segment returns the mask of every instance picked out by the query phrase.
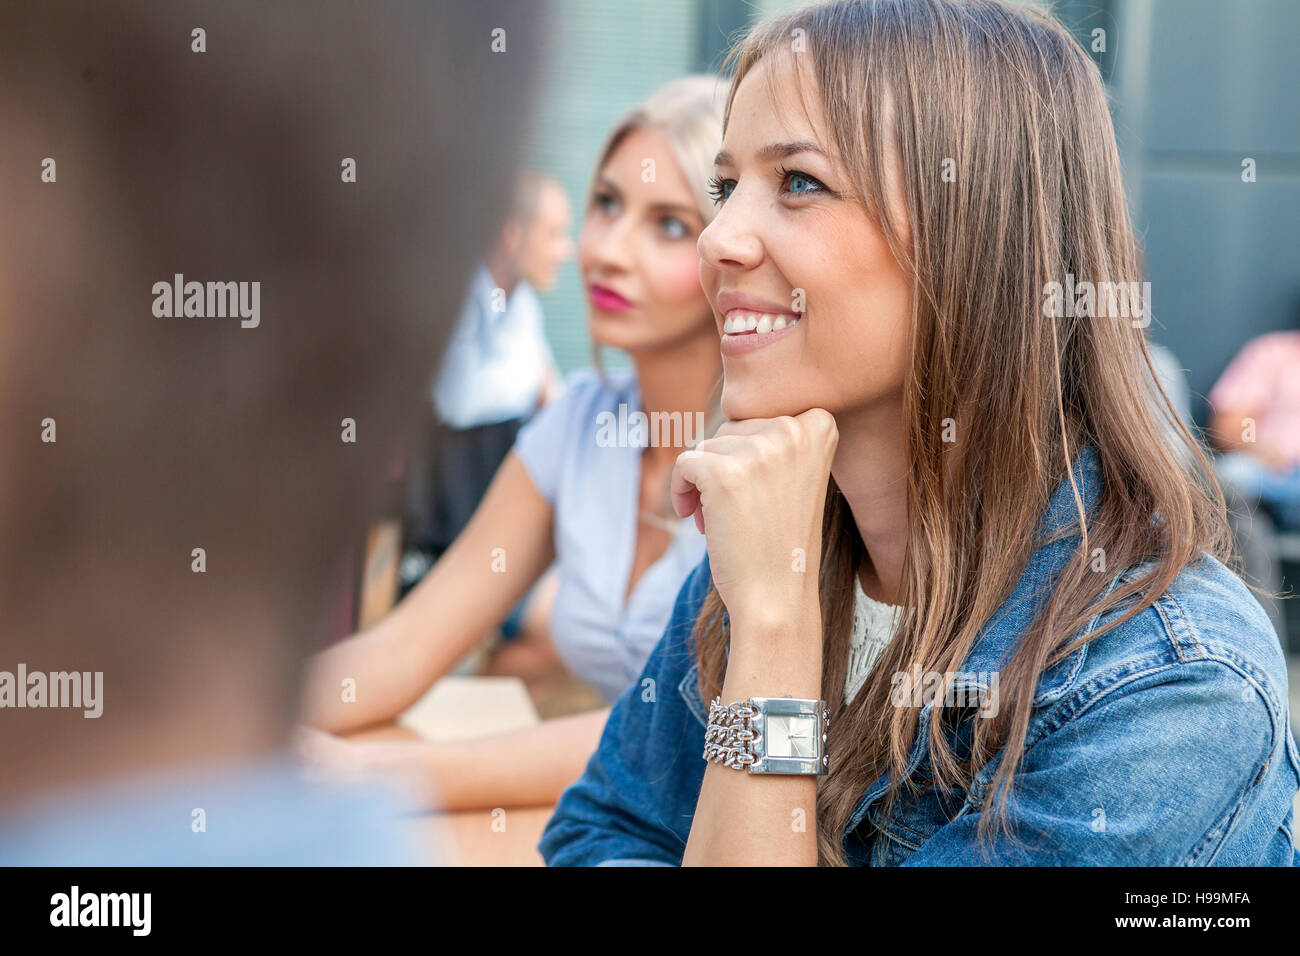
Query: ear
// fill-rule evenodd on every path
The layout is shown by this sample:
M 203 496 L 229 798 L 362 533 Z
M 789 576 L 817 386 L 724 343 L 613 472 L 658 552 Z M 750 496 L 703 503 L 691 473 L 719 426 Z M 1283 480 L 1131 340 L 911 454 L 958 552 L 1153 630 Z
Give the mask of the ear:
M 523 243 L 524 231 L 522 224 L 516 219 L 508 219 L 503 226 L 500 235 L 500 247 L 506 255 L 512 257 L 518 253 Z

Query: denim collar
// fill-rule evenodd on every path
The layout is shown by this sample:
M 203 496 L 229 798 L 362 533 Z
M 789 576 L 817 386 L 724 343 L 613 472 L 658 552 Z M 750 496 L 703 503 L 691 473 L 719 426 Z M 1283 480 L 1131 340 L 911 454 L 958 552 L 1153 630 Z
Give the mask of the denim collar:
M 1078 530 L 1078 506 L 1070 479 L 1066 476 L 1054 491 L 1036 529 L 1035 540 L 1040 543 L 1031 554 L 1010 595 L 988 620 L 968 655 L 963 669 L 976 672 L 998 670 L 1009 662 L 1018 639 L 1051 598 L 1056 580 L 1077 549 L 1080 541 Z M 1085 513 L 1091 515 L 1101 488 L 1100 462 L 1092 444 L 1084 444 L 1077 455 L 1072 470 Z
M 954 689 L 988 689 L 987 675 L 1003 668 L 1009 661 L 1022 634 L 1051 597 L 1055 581 L 1079 545 L 1077 526 L 1078 512 L 1073 485 L 1067 475 L 1053 492 L 1035 533 L 1036 546 L 1011 593 L 983 627 L 962 668 L 966 677 L 953 681 Z M 1033 703 L 1036 707 L 1062 696 L 1078 673 L 1087 650 L 1086 645 L 1042 674 Z M 1092 444 L 1083 444 L 1071 469 L 1086 513 L 1091 514 L 1102 486 L 1099 458 Z M 911 774 L 919 765 L 929 746 L 929 719 L 934 703 L 925 703 L 922 709 L 917 732 L 907 763 L 907 774 Z M 872 803 L 884 793 L 888 784 L 888 774 L 882 774 L 868 787 L 849 820 L 842 838 L 846 841 Z

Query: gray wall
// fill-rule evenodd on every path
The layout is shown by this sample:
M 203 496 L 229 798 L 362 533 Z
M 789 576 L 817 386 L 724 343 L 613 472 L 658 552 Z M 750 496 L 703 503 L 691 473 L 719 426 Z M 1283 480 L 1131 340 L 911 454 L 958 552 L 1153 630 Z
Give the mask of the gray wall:
M 1300 73 L 1293 45 L 1300 34 L 1300 5 L 1293 0 L 1119 0 L 1106 6 L 1114 19 L 1114 112 L 1130 195 L 1152 285 L 1153 339 L 1173 350 L 1189 373 L 1194 418 L 1205 424 L 1205 395 L 1242 344 L 1258 333 L 1300 326 L 1300 258 L 1296 254 L 1296 231 L 1300 210 Z M 1242 182 L 1242 162 L 1248 156 L 1256 161 L 1256 183 Z

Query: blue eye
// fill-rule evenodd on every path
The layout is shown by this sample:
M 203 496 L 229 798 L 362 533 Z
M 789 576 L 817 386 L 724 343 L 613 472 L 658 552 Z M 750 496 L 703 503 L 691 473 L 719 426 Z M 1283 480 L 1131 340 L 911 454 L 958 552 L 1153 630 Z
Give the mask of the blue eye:
M 661 222 L 665 235 L 670 239 L 679 239 L 684 238 L 688 235 L 690 231 L 686 225 L 681 219 L 674 217 L 664 217 Z
M 732 189 L 734 189 L 735 184 L 735 180 L 720 180 L 711 177 L 709 180 L 709 193 L 715 203 L 719 205 L 729 197 Z
M 788 184 L 790 194 L 797 195 L 827 191 L 825 186 L 815 178 L 801 172 L 788 170 L 782 168 L 778 171 L 784 182 Z

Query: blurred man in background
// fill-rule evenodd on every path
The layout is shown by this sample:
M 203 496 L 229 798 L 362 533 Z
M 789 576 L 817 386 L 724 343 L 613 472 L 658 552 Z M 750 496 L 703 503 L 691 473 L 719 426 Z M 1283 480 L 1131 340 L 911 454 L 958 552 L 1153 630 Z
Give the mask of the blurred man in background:
M 561 388 L 560 375 L 546 337 L 543 309 L 536 293 L 553 289 L 561 266 L 573 256 L 572 217 L 567 193 L 558 181 L 529 169 L 519 176 L 510 216 L 501 229 L 495 245 L 474 274 L 455 331 L 433 388 L 433 411 L 427 443 L 412 456 L 408 488 L 405 552 L 400 573 L 401 595 L 412 589 L 465 527 L 513 443 L 521 424 Z
M 127 4 L 46 0 L 0 6 L 0 432 L 6 440 L 0 491 L 0 605 L 5 616 L 0 665 L 0 863 L 390 863 L 410 858 L 375 798 L 309 789 L 284 754 L 303 659 L 325 628 L 337 555 L 359 537 L 391 462 L 426 407 L 429 358 L 440 354 L 472 269 L 507 214 L 504 200 L 525 137 L 542 33 L 538 4 L 401 0 L 371 8 L 346 2 Z M 219 283 L 260 290 L 255 324 L 208 308 Z M 53 675 L 74 673 L 102 689 L 93 709 L 55 700 Z M 207 283 L 168 318 L 158 314 L 154 289 Z

